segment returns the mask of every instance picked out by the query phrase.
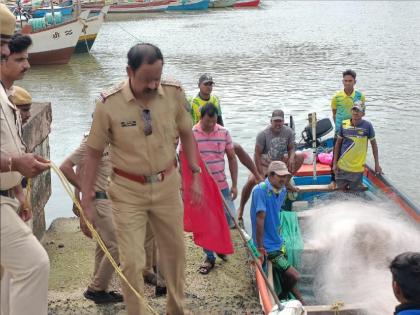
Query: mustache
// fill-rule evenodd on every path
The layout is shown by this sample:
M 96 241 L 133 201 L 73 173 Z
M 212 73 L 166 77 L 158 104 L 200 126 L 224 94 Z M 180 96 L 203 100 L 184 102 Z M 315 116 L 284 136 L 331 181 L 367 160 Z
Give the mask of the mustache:
M 143 91 L 145 92 L 143 93 L 151 93 L 149 94 L 154 93 L 157 91 L 157 87 L 156 89 L 145 88 Z

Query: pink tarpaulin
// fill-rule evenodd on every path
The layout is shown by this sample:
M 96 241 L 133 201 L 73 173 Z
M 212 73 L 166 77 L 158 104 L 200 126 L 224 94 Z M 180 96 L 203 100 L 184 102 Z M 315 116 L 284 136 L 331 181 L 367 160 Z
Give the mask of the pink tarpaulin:
M 200 176 L 203 192 L 203 199 L 200 205 L 193 204 L 191 200 L 190 186 L 192 182 L 192 173 L 188 165 L 188 162 L 182 149 L 180 153 L 180 158 L 182 174 L 182 182 L 184 206 L 184 231 L 193 233 L 194 243 L 199 246 L 220 254 L 229 254 L 233 253 L 233 247 L 228 226 L 224 212 L 224 208 L 221 194 L 217 185 L 213 178 L 208 172 L 197 150 L 197 159 L 202 170 Z

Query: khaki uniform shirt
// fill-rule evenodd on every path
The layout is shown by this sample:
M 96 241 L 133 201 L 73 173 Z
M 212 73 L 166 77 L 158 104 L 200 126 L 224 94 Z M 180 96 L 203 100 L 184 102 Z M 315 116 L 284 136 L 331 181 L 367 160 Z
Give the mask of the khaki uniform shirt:
M 114 167 L 133 174 L 144 175 L 152 175 L 164 170 L 174 162 L 176 155 L 174 144 L 179 130 L 191 130 L 192 124 L 190 115 L 186 108 L 189 107 L 183 90 L 177 82 L 162 81 L 153 100 L 147 108 L 150 110 L 152 130 L 152 135 L 145 136 L 144 131 L 145 122 L 142 113 L 145 108 L 143 104 L 135 98 L 129 85 L 129 81 L 127 80 L 102 95 L 102 100 L 97 103 L 89 136 L 87 142 L 88 146 L 99 151 L 103 151 L 109 142 L 111 150 L 111 162 Z
M 104 151 L 98 168 L 96 181 L 95 182 L 95 191 L 106 191 L 108 187 L 108 179 L 111 174 L 112 170 L 109 151 L 108 146 Z M 73 164 L 78 165 L 83 162 L 86 155 L 87 144 L 86 146 L 87 135 L 83 140 L 81 144 L 78 149 L 77 149 L 71 154 L 69 158 Z
M 8 98 L 4 87 L 0 84 L 0 125 L 1 129 L 0 138 L 0 151 L 2 157 L 11 155 L 18 156 L 22 155 L 25 151 L 25 146 L 21 137 L 21 123 L 19 110 L 16 107 Z M 19 172 L 0 172 L 0 190 L 7 190 L 14 187 L 20 183 L 23 177 Z

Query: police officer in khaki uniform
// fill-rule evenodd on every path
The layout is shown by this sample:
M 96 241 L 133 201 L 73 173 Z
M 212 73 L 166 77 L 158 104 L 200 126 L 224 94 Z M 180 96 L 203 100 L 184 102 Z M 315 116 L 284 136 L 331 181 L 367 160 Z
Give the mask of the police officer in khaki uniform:
M 106 93 L 102 93 L 102 100 L 97 103 L 89 136 L 87 142 L 88 146 L 84 178 L 82 185 L 82 205 L 89 219 L 95 223 L 95 214 L 93 207 L 93 186 L 98 163 L 105 147 L 110 144 L 113 172 L 108 194 L 112 201 L 122 270 L 135 289 L 143 293 L 143 280 L 141 275 L 145 262 L 144 243 L 147 223 L 150 222 L 156 241 L 160 257 L 159 262 L 167 287 L 167 306 L 166 313 L 172 315 L 184 314 L 183 304 L 184 286 L 185 252 L 183 229 L 183 207 L 180 194 L 180 178 L 174 163 L 176 156 L 174 144 L 177 135 L 179 135 L 189 163 L 190 170 L 194 175 L 191 190 L 194 202 L 200 202 L 202 194 L 199 172 L 201 171 L 196 162 L 194 139 L 192 133 L 192 124 L 184 92 L 178 83 L 174 82 L 161 81 L 163 57 L 159 48 L 150 44 L 138 44 L 129 49 L 127 70 L 128 79 Z M 145 307 L 128 286 L 123 285 L 124 298 L 129 315 L 149 314 Z
M 9 97 L 12 102 L 19 110 L 22 121 L 22 125 L 26 123 L 29 119 L 31 116 L 30 111 L 32 103 L 32 98 L 28 91 L 27 91 L 23 88 L 18 86 L 14 86 L 13 89 L 13 94 Z
M 42 315 L 47 314 L 47 299 L 49 264 L 48 255 L 33 234 L 28 226 L 21 220 L 17 214 L 19 203 L 14 197 L 14 188 L 19 185 L 23 176 L 32 177 L 49 168 L 47 161 L 33 154 L 25 154 L 25 148 L 20 136 L 20 116 L 15 106 L 9 101 L 2 83 L 0 89 L 0 139 L 0 179 L 1 249 L 1 265 L 4 270 L 11 273 L 13 281 L 11 283 L 9 300 L 5 302 L 9 307 L 5 308 L 2 302 L 2 309 L 3 315 L 9 314 L 13 315 L 30 314 Z M 15 19 L 13 15 L 4 4 L 0 4 L 0 29 L 1 51 L 1 64 L 5 61 L 10 53 L 8 43 L 14 32 L 15 24 Z
M 108 147 L 104 151 L 101 158 L 94 187 L 95 191 L 96 229 L 114 260 L 119 264 L 118 248 L 113 219 L 111 203 L 107 196 L 108 179 L 112 171 Z M 99 245 L 97 244 L 95 252 L 95 260 L 93 278 L 87 289 L 84 293 L 85 298 L 92 300 L 97 304 L 123 302 L 122 295 L 114 291 L 107 292 L 108 286 L 114 272 L 114 268 Z M 69 181 L 76 189 L 76 197 L 78 197 L 83 177 L 79 176 L 83 171 L 84 159 L 86 155 L 86 147 L 87 134 L 78 148 L 61 164 L 60 169 Z M 81 229 L 86 236 L 92 237 L 82 217 L 80 217 L 80 225 Z M 77 175 L 73 168 L 75 165 L 78 169 Z

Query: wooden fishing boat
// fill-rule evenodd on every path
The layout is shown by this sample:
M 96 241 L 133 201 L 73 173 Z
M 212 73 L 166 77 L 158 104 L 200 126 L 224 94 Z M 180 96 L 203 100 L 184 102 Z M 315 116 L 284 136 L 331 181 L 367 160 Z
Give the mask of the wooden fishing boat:
M 167 10 L 170 11 L 179 11 L 200 10 L 204 10 L 208 9 L 210 0 L 178 0 L 171 2 L 168 6 Z
M 83 21 L 87 19 L 90 11 L 85 11 L 80 14 L 79 18 L 70 20 L 60 24 L 48 26 L 46 28 L 35 31 L 32 32 L 31 25 L 27 24 L 23 26 L 22 33 L 28 34 L 32 38 L 33 44 L 28 48 L 29 56 L 29 61 L 31 65 L 43 65 L 64 64 L 68 63 L 74 51 L 75 47 L 85 25 Z
M 86 27 L 83 28 L 82 33 L 78 40 L 77 44 L 75 48 L 75 53 L 82 53 L 89 52 L 95 41 L 101 27 L 104 21 L 106 15 L 110 7 L 109 5 L 104 6 L 98 14 L 87 18 L 86 22 L 85 20 Z
M 233 6 L 236 7 L 258 7 L 260 3 L 260 0 L 237 0 Z
M 336 198 L 337 194 L 328 184 L 331 182 L 331 166 L 317 163 L 314 165 L 303 165 L 293 178 L 295 185 L 300 188 L 300 192 L 290 200 L 288 205 L 283 207 L 296 212 L 299 219 L 299 226 L 305 226 L 304 222 L 315 210 L 311 210 L 318 200 L 329 200 L 338 202 Z M 401 214 L 406 214 L 411 220 L 420 224 L 420 208 L 416 205 L 403 193 L 397 189 L 385 175 L 376 173 L 370 166 L 366 165 L 363 177 L 363 185 L 361 194 L 363 199 L 368 201 L 377 202 L 389 201 L 394 209 L 398 209 Z M 362 304 L 317 305 L 316 301 L 305 306 L 306 314 L 320 315 L 321 314 L 337 314 L 337 310 L 341 314 L 365 314 Z M 275 304 L 270 294 L 266 283 L 258 269 L 253 267 L 253 271 L 255 274 L 255 281 L 261 304 L 262 310 L 265 314 L 269 314 Z M 301 256 L 302 257 L 301 272 L 303 271 L 301 281 L 304 282 L 312 288 L 313 285 L 311 280 L 306 279 L 309 266 L 316 260 L 317 248 L 310 248 L 306 243 Z M 318 137 L 316 150 L 332 149 L 332 138 L 322 141 Z M 301 146 L 301 148 L 309 146 L 313 139 L 309 138 L 306 145 Z M 268 277 L 271 275 L 268 270 Z
M 111 4 L 110 8 L 108 12 L 109 14 L 124 13 L 149 13 L 160 12 L 165 11 L 168 7 L 170 0 L 156 0 L 158 1 L 136 2 L 120 2 Z M 102 9 L 105 4 L 105 1 L 100 1 L 96 2 L 82 2 L 82 9 L 89 9 L 93 12 L 98 12 Z
M 210 0 L 209 7 L 212 8 L 219 8 L 232 7 L 236 1 L 237 0 L 212 0 L 211 2 Z

